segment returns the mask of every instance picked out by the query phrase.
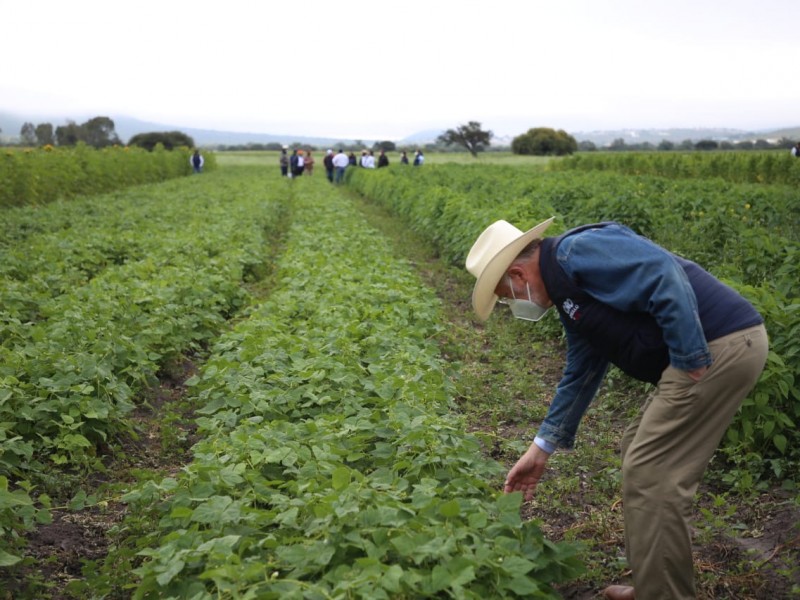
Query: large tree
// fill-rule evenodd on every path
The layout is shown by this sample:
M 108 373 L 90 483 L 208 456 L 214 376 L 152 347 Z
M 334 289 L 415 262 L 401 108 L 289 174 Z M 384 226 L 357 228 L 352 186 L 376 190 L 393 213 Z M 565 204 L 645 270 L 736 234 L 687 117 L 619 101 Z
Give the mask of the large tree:
M 578 147 L 577 141 L 564 130 L 555 130 L 551 128 L 540 127 L 529 129 L 526 133 L 516 137 L 511 142 L 512 153 L 524 155 L 538 155 L 542 156 L 551 155 L 561 156 L 574 153 Z
M 96 148 L 100 148 L 121 143 L 115 131 L 115 125 L 113 120 L 108 117 L 102 116 L 98 116 L 89 120 L 81 126 L 83 135 L 82 140 L 88 144 Z
M 41 123 L 36 126 L 35 131 L 36 140 L 40 146 L 50 145 L 54 145 L 55 141 L 53 124 L 49 123 Z
M 59 146 L 75 146 L 78 141 L 82 141 L 82 127 L 73 121 L 67 121 L 67 124 L 56 128 L 55 135 Z
M 35 128 L 33 124 L 29 122 L 25 122 L 22 126 L 20 132 L 20 141 L 21 145 L 28 146 L 35 146 L 37 142 L 35 132 Z
M 55 136 L 59 146 L 74 146 L 79 142 L 83 142 L 96 148 L 100 148 L 121 143 L 114 129 L 114 122 L 108 117 L 99 116 L 91 119 L 84 123 L 79 125 L 73 121 L 68 121 L 66 125 L 57 127 L 55 131 Z
M 167 151 L 177 147 L 185 146 L 190 148 L 194 147 L 194 139 L 182 132 L 178 131 L 171 131 L 169 132 L 150 132 L 137 134 L 130 138 L 128 144 L 132 146 L 138 146 L 152 151 L 159 142 Z
M 392 152 L 396 150 L 396 145 L 394 142 L 386 140 L 388 141 L 383 141 L 375 142 L 373 146 L 373 150 L 378 150 L 378 151 L 382 150 L 386 152 Z
M 449 129 L 442 134 L 437 138 L 437 142 L 447 145 L 457 144 L 466 148 L 473 157 L 477 157 L 477 153 L 483 150 L 490 145 L 490 141 L 493 134 L 492 131 L 481 129 L 481 124 L 475 121 L 471 121 L 464 125 L 460 125 L 455 129 Z

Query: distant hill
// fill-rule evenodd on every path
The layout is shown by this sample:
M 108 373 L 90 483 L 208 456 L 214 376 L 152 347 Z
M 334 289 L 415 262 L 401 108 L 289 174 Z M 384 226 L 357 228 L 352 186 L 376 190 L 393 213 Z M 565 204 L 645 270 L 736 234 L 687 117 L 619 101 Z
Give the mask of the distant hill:
M 769 133 L 770 139 L 777 139 L 786 138 L 791 139 L 796 141 L 800 141 L 800 126 L 792 127 L 770 131 Z M 746 138 L 754 140 L 758 138 Z
M 236 145 L 277 143 L 288 144 L 295 142 L 318 146 L 334 146 L 340 143 L 351 144 L 356 140 L 276 134 L 220 131 L 210 129 L 190 128 L 145 121 L 125 116 L 99 115 L 108 116 L 114 121 L 115 131 L 120 139 L 125 143 L 136 134 L 150 132 L 180 131 L 190 136 L 198 146 Z M 0 110 L 0 140 L 13 141 L 19 137 L 20 129 L 25 122 L 30 122 L 36 125 L 40 123 L 51 123 L 55 128 L 71 121 L 82 123 L 97 115 L 68 117 L 47 115 L 18 115 Z M 373 144 L 372 140 L 364 140 L 365 144 Z
M 600 147 L 609 145 L 616 140 L 623 139 L 626 144 L 639 144 L 647 142 L 657 146 L 663 139 L 677 144 L 686 140 L 694 142 L 706 139 L 718 141 L 738 141 L 764 139 L 774 142 L 782 138 L 800 140 L 800 126 L 779 129 L 750 131 L 728 128 L 708 128 L 624 129 L 568 132 L 578 141 L 590 141 Z M 125 143 L 136 134 L 157 131 L 180 131 L 192 137 L 198 146 L 242 145 L 275 143 L 290 144 L 295 142 L 321 147 L 334 147 L 340 144 L 353 144 L 356 140 L 249 132 L 249 133 L 182 127 L 167 124 L 144 121 L 126 116 L 107 115 L 114 121 L 116 134 Z M 0 141 L 13 142 L 17 140 L 23 123 L 28 122 L 36 124 L 48 122 L 55 127 L 66 124 L 68 120 L 81 123 L 96 115 L 70 117 L 46 115 L 19 115 L 0 110 Z M 401 146 L 410 146 L 434 143 L 436 139 L 448 126 L 444 126 L 440 129 L 430 129 L 416 132 L 394 142 Z M 493 138 L 492 146 L 509 146 L 514 136 L 506 135 Z M 362 140 L 365 145 L 370 146 L 377 140 Z
M 352 143 L 352 140 L 316 137 L 248 132 L 231 132 L 206 129 L 181 127 L 141 121 L 133 118 L 123 117 L 114 120 L 115 124 L 115 129 L 121 139 L 127 140 L 138 133 L 157 131 L 181 131 L 192 137 L 198 146 L 238 145 L 275 143 L 288 144 L 295 142 L 317 146 L 333 146 L 339 143 Z

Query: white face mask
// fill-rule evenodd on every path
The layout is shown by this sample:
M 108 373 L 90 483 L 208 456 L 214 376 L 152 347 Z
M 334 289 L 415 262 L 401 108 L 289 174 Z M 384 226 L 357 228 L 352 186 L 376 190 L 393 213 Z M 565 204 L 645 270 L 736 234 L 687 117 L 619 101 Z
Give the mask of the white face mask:
M 534 302 L 532 298 L 529 283 L 525 282 L 528 296 L 528 300 L 520 299 L 516 299 L 514 292 L 513 284 L 509 276 L 509 287 L 511 291 L 513 299 L 499 299 L 500 303 L 505 304 L 509 306 L 514 317 L 518 319 L 533 321 L 538 321 L 544 316 L 550 307 L 543 307 Z

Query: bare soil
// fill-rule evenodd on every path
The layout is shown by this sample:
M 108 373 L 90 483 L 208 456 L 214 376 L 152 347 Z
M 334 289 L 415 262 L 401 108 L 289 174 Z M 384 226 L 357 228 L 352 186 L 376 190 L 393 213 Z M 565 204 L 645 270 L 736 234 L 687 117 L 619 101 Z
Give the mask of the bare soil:
M 99 502 L 81 510 L 52 509 L 52 522 L 40 525 L 27 535 L 26 560 L 24 565 L 0 573 L 0 600 L 41 599 L 64 600 L 76 597 L 66 591 L 70 581 L 83 579 L 86 563 L 104 560 L 114 539 L 108 532 L 125 518 L 126 505 L 115 499 L 118 494 L 110 493 L 113 487 L 135 484 L 131 470 L 152 470 L 166 475 L 176 473 L 189 459 L 188 450 L 193 442 L 194 426 L 189 417 L 165 425 L 163 418 L 166 413 L 184 408 L 177 407 L 185 395 L 185 383 L 196 371 L 196 358 L 183 358 L 162 372 L 158 384 L 145 392 L 143 404 L 134 412 L 132 419 L 139 434 L 138 439 L 123 439 L 121 450 L 109 458 L 106 472 L 92 475 L 82 487 L 89 494 L 97 494 Z M 177 445 L 164 446 L 164 427 L 171 428 L 169 438 L 183 440 Z M 74 494 L 64 489 L 64 497 L 68 499 Z

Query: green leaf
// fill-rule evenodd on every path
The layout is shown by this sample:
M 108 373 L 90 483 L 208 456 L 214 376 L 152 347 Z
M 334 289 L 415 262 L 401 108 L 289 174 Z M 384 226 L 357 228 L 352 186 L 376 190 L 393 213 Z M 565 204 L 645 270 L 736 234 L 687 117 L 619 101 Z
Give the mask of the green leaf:
M 450 586 L 454 588 L 465 586 L 475 579 L 476 575 L 474 565 L 463 565 L 460 568 L 451 570 L 451 575 Z
M 1 487 L 0 489 L 0 510 L 3 510 L 14 507 L 27 506 L 32 506 L 32 501 L 29 496 L 20 490 L 13 492 L 9 492 Z
M 508 582 L 507 587 L 519 596 L 524 597 L 531 596 L 538 593 L 540 589 L 536 582 L 530 578 L 522 576 L 516 576 Z
M 447 518 L 451 518 L 456 517 L 460 514 L 461 509 L 458 500 L 454 499 L 449 501 L 442 504 L 439 508 L 439 513 L 443 516 Z
M 5 550 L 0 549 L 0 567 L 8 567 L 13 565 L 17 563 L 22 560 L 22 557 L 16 556 L 4 551 Z
M 531 561 L 519 556 L 513 556 L 513 555 L 504 558 L 502 565 L 503 566 L 503 570 L 513 575 L 525 575 L 535 568 L 536 565 Z
M 389 591 L 396 593 L 400 591 L 400 581 L 404 574 L 403 568 L 398 565 L 391 565 L 385 572 L 381 580 L 383 587 Z
M 185 565 L 185 561 L 172 559 L 160 574 L 156 578 L 157 581 L 162 587 L 168 585 L 174 578 L 177 575 L 182 571 Z
M 436 564 L 432 570 L 431 574 L 432 590 L 436 592 L 443 590 L 450 586 L 451 574 L 444 566 Z
M 350 469 L 346 467 L 339 467 L 332 473 L 332 486 L 334 490 L 341 491 L 350 485 L 351 477 Z
M 522 502 L 523 497 L 521 492 L 513 492 L 506 494 L 500 494 L 497 496 L 496 505 L 501 513 L 518 513 Z
M 36 512 L 35 518 L 37 523 L 42 524 L 50 524 L 53 522 L 52 515 L 50 511 L 46 509 L 41 509 Z
M 232 500 L 229 496 L 214 496 L 201 504 L 193 511 L 191 520 L 195 522 L 211 524 L 218 523 L 226 523 L 236 521 L 238 517 L 238 513 Z
M 471 528 L 480 530 L 485 528 L 488 522 L 488 516 L 485 512 L 481 511 L 479 512 L 474 512 L 469 514 L 468 521 L 469 525 Z
M 170 517 L 180 519 L 189 518 L 193 515 L 193 510 L 189 507 L 185 506 L 175 506 L 170 512 Z
M 68 504 L 69 509 L 74 511 L 81 510 L 85 507 L 87 499 L 87 493 L 83 490 L 79 490 L 73 497 Z

